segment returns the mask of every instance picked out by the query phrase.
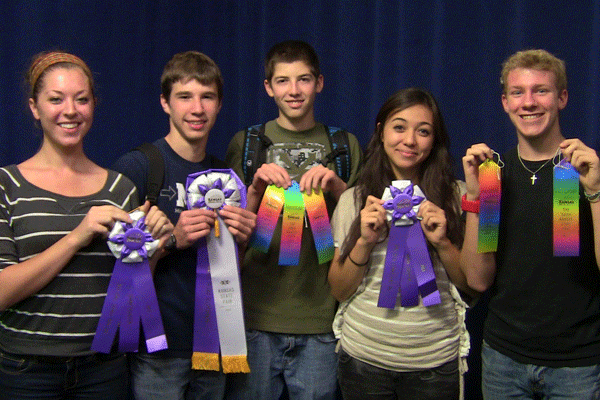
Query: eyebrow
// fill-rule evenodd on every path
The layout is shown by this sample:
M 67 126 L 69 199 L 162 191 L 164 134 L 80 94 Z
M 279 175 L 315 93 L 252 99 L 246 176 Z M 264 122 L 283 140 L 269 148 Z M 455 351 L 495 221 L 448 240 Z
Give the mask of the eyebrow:
M 396 121 L 407 122 L 407 120 L 403 118 L 399 117 L 397 117 L 393 119 L 390 121 L 392 122 Z M 422 121 L 418 123 L 418 126 L 424 125 L 433 126 L 433 124 L 425 121 Z

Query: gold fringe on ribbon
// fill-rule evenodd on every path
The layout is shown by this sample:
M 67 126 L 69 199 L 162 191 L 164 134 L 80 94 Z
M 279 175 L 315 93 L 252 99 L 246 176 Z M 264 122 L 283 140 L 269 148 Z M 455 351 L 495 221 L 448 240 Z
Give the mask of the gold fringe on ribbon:
M 250 373 L 249 365 L 247 361 L 247 357 L 244 355 L 238 355 L 234 356 L 222 356 L 223 373 Z
M 197 370 L 211 370 L 218 371 L 220 370 L 219 361 L 219 353 L 212 353 L 194 352 L 192 356 L 192 369 Z

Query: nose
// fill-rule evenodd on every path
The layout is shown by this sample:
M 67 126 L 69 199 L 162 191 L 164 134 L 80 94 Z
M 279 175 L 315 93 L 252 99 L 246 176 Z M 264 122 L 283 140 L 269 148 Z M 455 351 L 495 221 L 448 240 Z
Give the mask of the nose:
M 290 83 L 290 94 L 292 95 L 296 95 L 300 93 L 299 88 L 299 82 L 296 80 L 291 80 Z
M 64 114 L 68 116 L 73 116 L 77 114 L 76 104 L 74 99 L 66 99 L 65 104 L 63 111 Z
M 525 91 L 523 99 L 523 103 L 524 107 L 531 107 L 536 105 L 537 103 L 536 99 L 532 91 Z
M 204 108 L 202 98 L 196 98 L 193 100 L 192 111 L 193 113 L 197 113 L 200 114 L 204 112 Z
M 408 146 L 413 146 L 416 142 L 416 141 L 415 137 L 416 133 L 414 129 L 407 129 L 402 137 L 402 139 L 403 143 Z

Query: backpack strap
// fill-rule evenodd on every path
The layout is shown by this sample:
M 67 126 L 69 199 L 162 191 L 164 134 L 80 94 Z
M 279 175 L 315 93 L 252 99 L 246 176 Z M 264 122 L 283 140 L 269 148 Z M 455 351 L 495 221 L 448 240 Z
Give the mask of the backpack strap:
M 149 159 L 149 174 L 147 178 L 146 196 L 146 200 L 150 201 L 152 204 L 156 204 L 164 181 L 164 170 L 165 168 L 163 156 L 155 145 L 151 143 L 144 143 L 135 149 L 144 154 Z
M 321 164 L 326 167 L 328 163 L 334 163 L 336 167 L 336 172 L 341 179 L 345 182 L 348 182 L 351 172 L 351 163 L 350 146 L 348 136 L 348 132 L 338 127 L 330 127 L 326 126 L 326 129 L 332 151 L 321 160 Z
M 248 188 L 252 183 L 254 174 L 260 165 L 266 162 L 266 149 L 274 143 L 265 135 L 265 124 L 258 124 L 246 128 L 245 133 L 243 151 L 242 168 L 245 179 L 245 184 Z

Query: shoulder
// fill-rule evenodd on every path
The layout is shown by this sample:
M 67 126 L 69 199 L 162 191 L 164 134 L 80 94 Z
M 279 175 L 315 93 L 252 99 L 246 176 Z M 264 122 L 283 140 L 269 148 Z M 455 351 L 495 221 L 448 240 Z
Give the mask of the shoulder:
M 356 205 L 355 202 L 355 193 L 357 189 L 356 187 L 351 187 L 344 191 L 340 197 L 337 204 L 337 207 L 343 207 L 341 208 L 348 207 L 353 207 Z

